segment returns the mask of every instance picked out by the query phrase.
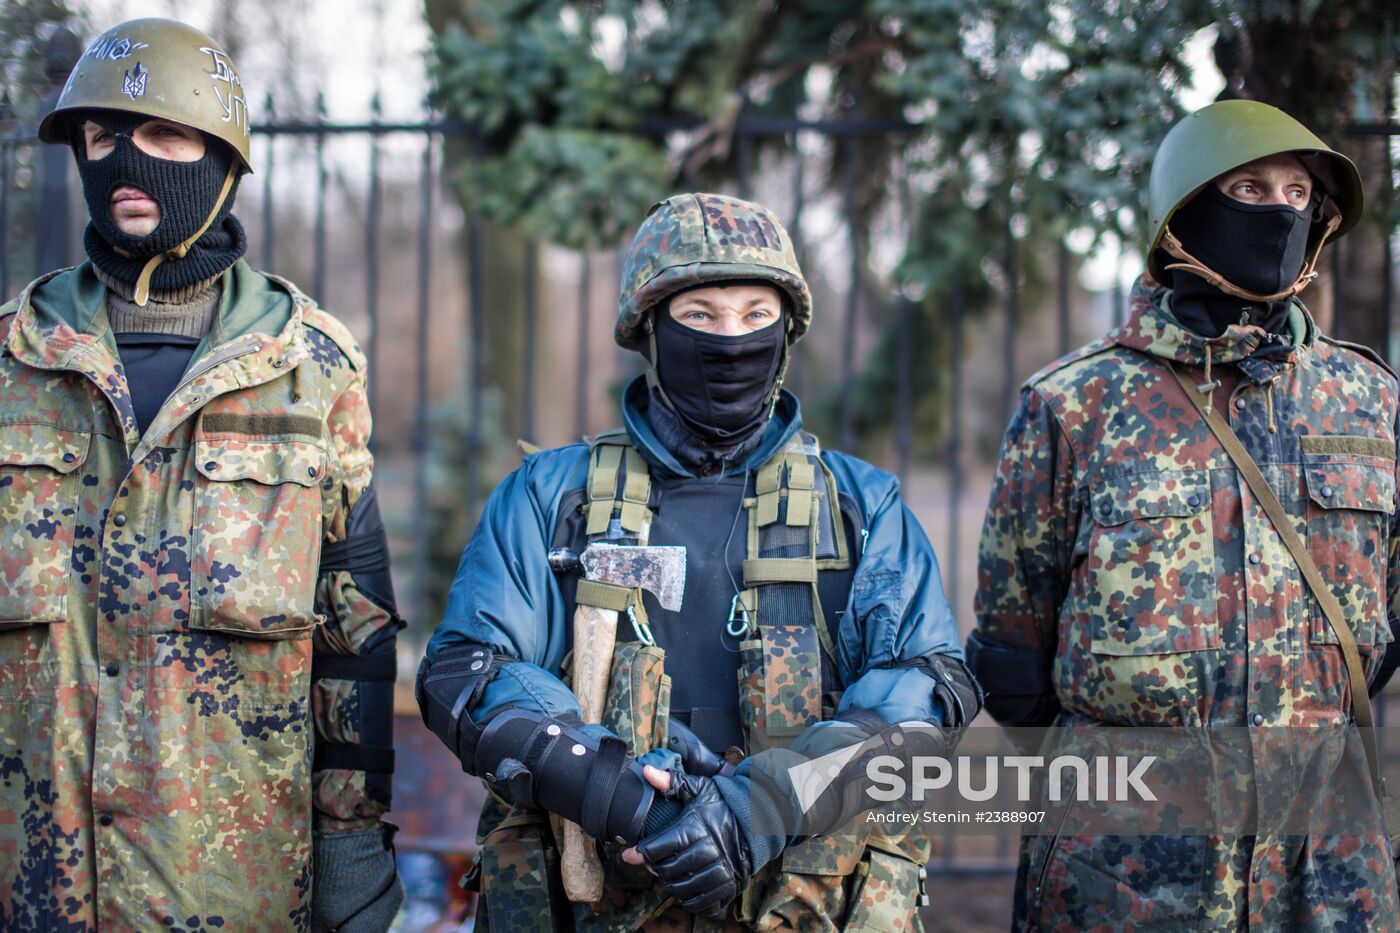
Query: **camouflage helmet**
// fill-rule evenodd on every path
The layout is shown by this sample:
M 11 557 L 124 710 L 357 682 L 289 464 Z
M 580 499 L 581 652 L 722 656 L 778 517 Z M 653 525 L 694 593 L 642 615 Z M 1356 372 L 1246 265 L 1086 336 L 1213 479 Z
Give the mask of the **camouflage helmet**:
M 790 236 L 772 212 L 758 204 L 719 194 L 695 193 L 674 196 L 653 206 L 633 240 L 624 262 L 615 341 L 625 348 L 640 349 L 649 323 L 648 312 L 673 294 L 690 287 L 736 280 L 762 280 L 770 283 L 789 297 L 789 343 L 797 341 L 809 328 L 812 315 L 812 296 L 798 264 Z
M 1291 116 L 1272 106 L 1249 100 L 1229 100 L 1213 103 L 1183 118 L 1171 128 L 1159 146 L 1152 164 L 1149 183 L 1149 222 L 1153 233 L 1147 255 L 1150 274 L 1159 282 L 1169 281 L 1160 249 L 1173 214 L 1215 178 L 1242 165 L 1274 154 L 1295 153 L 1321 184 L 1340 217 L 1332 236 L 1341 236 L 1359 221 L 1364 201 L 1359 173 L 1349 158 L 1333 150 Z M 1314 259 L 1326 232 L 1324 223 L 1315 223 L 1309 238 L 1308 252 Z
M 89 45 L 74 67 L 52 111 L 43 118 L 38 133 L 40 140 L 52 143 L 68 143 L 72 112 L 95 108 L 114 110 L 164 119 L 197 129 L 229 145 L 236 153 L 242 170 L 251 172 L 248 115 L 244 91 L 237 70 L 222 46 L 205 33 L 178 21 L 156 18 L 131 20 L 110 28 Z

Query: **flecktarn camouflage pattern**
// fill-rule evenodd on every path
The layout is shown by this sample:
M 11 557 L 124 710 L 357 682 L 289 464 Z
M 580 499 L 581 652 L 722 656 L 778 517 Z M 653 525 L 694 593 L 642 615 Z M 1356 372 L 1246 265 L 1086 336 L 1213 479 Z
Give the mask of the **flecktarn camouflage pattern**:
M 977 610 L 980 638 L 1016 649 L 1054 655 L 1049 675 L 1062 709 L 1057 724 L 1254 729 L 1342 725 L 1351 709 L 1347 676 L 1336 640 L 1283 544 L 1227 456 L 1172 376 L 1169 360 L 1203 383 L 1207 361 L 1220 385 L 1212 397 L 1278 494 L 1340 602 L 1372 677 L 1392 637 L 1388 618 L 1397 610 L 1396 378 L 1370 354 L 1321 336 L 1300 304 L 1292 312 L 1293 348 L 1285 354 L 1245 360 L 1265 338 L 1257 326 L 1233 326 L 1211 341 L 1186 332 L 1169 314 L 1169 293 L 1144 282 L 1133 291 L 1131 316 L 1122 328 L 1031 377 L 1005 438 L 981 545 Z M 1380 930 L 1400 925 L 1392 855 L 1378 811 L 1363 799 L 1352 836 L 1123 836 L 1063 835 L 1029 836 L 1023 846 L 1016 899 L 1017 927 L 1044 930 Z
M 357 590 L 347 573 L 317 574 L 321 545 L 344 538 L 348 512 L 369 485 L 372 468 L 364 360 L 345 327 L 290 286 L 238 263 L 225 276 L 217 329 L 145 434 L 139 435 L 118 352 L 105 319 L 105 290 L 86 265 L 39 279 L 0 315 L 0 620 L 0 929 L 298 930 L 309 924 L 311 832 L 375 827 L 385 807 L 366 792 L 362 771 L 311 771 L 314 741 L 355 741 L 357 694 L 325 679 L 312 690 L 312 653 L 351 654 L 373 633 L 396 621 Z
M 787 294 L 793 319 L 788 341 L 797 341 L 811 325 L 812 300 L 789 235 L 773 213 L 764 206 L 724 195 L 700 193 L 678 195 L 654 205 L 635 236 L 625 259 L 615 339 L 620 346 L 634 350 L 642 345 L 645 319 L 651 309 L 676 292 L 689 287 L 738 280 L 764 280 Z

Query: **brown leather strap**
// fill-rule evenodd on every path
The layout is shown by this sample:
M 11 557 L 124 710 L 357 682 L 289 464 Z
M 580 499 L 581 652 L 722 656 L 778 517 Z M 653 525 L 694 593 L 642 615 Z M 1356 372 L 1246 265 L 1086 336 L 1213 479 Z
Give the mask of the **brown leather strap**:
M 1290 553 L 1338 640 L 1345 664 L 1352 694 L 1352 711 L 1362 739 L 1377 797 L 1384 797 L 1384 783 L 1380 773 L 1373 720 L 1366 679 L 1355 639 L 1342 614 L 1341 608 L 1295 529 L 1294 524 L 1266 479 L 1220 412 L 1207 405 L 1203 396 L 1177 365 L 1171 364 L 1172 373 L 1245 480 L 1255 498 L 1263 508 L 1279 537 Z
M 1340 210 L 1330 197 L 1325 197 L 1317 209 L 1319 213 L 1318 222 L 1325 221 L 1326 227 L 1313 246 L 1311 253 L 1294 282 L 1287 289 L 1271 294 L 1261 294 L 1249 291 L 1235 285 L 1187 251 L 1169 227 L 1165 227 L 1159 247 L 1169 255 L 1182 261 L 1164 266 L 1168 270 L 1182 270 L 1205 279 L 1209 285 L 1227 294 L 1252 302 L 1275 302 L 1295 296 L 1317 277 L 1315 269 L 1323 246 L 1343 222 Z

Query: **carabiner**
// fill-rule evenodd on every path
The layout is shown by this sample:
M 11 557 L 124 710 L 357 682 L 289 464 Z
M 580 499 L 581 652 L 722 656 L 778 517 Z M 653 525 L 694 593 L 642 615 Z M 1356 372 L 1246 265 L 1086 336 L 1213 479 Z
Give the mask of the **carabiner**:
M 736 592 L 731 601 L 731 608 L 725 631 L 729 635 L 734 638 L 740 638 L 752 631 L 752 623 L 748 612 L 741 602 L 741 594 Z M 736 631 L 735 622 L 740 622 L 740 626 Z
M 649 625 L 640 621 L 637 616 L 633 606 L 629 605 L 626 611 L 629 618 L 638 641 L 648 646 L 655 645 L 654 637 L 649 627 Z

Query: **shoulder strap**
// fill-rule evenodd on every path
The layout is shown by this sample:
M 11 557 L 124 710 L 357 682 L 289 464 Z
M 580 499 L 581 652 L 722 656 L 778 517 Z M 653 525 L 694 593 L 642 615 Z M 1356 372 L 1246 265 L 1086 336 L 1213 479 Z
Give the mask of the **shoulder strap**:
M 650 524 L 651 515 L 647 505 L 650 494 L 650 477 L 644 458 L 634 449 L 625 431 L 618 430 L 599 434 L 590 445 L 586 494 L 588 499 L 586 533 L 590 538 L 607 534 L 613 521 L 617 521 L 623 532 L 644 540 L 646 528 Z
M 1384 784 L 1379 768 L 1372 714 L 1366 680 L 1354 636 L 1344 619 L 1339 605 L 1275 493 L 1228 423 L 1219 412 L 1207 404 L 1203 396 L 1175 364 L 1171 364 L 1172 373 L 1245 480 L 1254 496 L 1260 503 L 1312 592 L 1337 638 L 1344 660 L 1351 689 L 1353 714 L 1361 735 L 1377 797 L 1384 797 Z
M 646 462 L 633 446 L 625 430 L 618 429 L 601 433 L 591 441 L 585 492 L 587 498 L 585 531 L 589 541 L 606 540 L 619 544 L 630 538 L 632 543 L 646 544 L 652 517 L 648 504 L 650 493 L 650 477 Z M 575 603 L 626 613 L 639 640 L 648 645 L 654 644 L 640 591 L 598 581 L 580 580 L 575 595 Z

